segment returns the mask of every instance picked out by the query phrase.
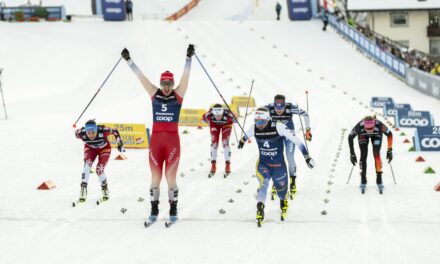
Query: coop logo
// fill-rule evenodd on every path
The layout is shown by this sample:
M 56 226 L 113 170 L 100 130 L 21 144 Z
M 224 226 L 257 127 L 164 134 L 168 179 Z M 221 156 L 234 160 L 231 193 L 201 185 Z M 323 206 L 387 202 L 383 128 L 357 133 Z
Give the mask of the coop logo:
M 403 126 L 428 126 L 429 124 L 429 120 L 425 119 L 415 119 L 403 118 L 398 122 Z
M 387 112 L 388 117 L 389 116 L 393 116 L 397 115 L 397 110 L 395 109 L 388 109 Z
M 160 121 L 171 122 L 173 119 L 173 117 L 165 116 L 158 116 L 157 118 L 156 116 L 156 121 Z
M 263 151 L 265 150 L 261 151 L 261 154 L 264 156 L 269 156 L 273 157 L 277 155 L 278 154 L 277 151 Z
M 439 148 L 440 146 L 440 138 L 425 138 L 421 140 L 421 143 L 422 147 L 427 148 Z

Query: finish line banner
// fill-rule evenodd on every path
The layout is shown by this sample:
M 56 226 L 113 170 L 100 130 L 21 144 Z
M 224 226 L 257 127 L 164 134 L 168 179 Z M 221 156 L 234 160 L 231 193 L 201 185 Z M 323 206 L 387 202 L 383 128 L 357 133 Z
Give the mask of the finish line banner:
M 99 124 L 107 127 L 117 129 L 119 132 L 123 142 L 125 148 L 131 148 L 142 149 L 149 148 L 149 135 L 147 134 L 147 130 L 144 124 L 139 124 L 107 123 L 103 123 Z M 110 136 L 109 139 L 112 147 L 117 147 L 116 141 L 113 136 Z

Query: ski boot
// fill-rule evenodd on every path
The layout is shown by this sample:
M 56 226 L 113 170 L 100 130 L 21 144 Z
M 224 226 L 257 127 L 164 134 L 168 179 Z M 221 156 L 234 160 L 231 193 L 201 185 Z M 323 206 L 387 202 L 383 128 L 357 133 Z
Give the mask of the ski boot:
M 261 227 L 261 225 L 264 219 L 264 209 L 265 207 L 263 203 L 262 202 L 258 202 L 257 205 L 257 211 L 256 218 L 258 227 Z
M 226 161 L 225 164 L 225 171 L 224 178 L 226 178 L 231 173 L 230 162 L 231 161 Z
M 214 175 L 216 171 L 216 161 L 214 160 L 211 161 L 211 165 L 210 174 L 209 172 L 208 178 L 211 178 L 213 175 L 214 177 Z
M 169 218 L 170 222 L 176 222 L 178 220 L 177 209 L 177 201 L 171 201 L 169 202 L 170 204 L 170 208 L 169 213 L 170 217 Z
M 377 184 L 378 188 L 380 194 L 383 194 L 384 186 L 382 183 L 381 184 Z
M 376 184 L 377 182 L 378 189 L 380 194 L 383 194 L 384 186 L 382 180 L 382 173 L 380 172 L 381 173 L 377 173 Z
M 365 194 L 366 186 L 367 186 L 367 182 L 366 175 L 361 174 L 361 183 L 359 188 L 360 188 L 362 194 Z
M 158 207 L 159 201 L 151 201 L 151 210 L 150 215 L 146 221 L 144 222 L 144 226 L 147 227 L 148 227 L 157 221 L 158 216 L 159 212 L 159 208 Z
M 288 202 L 287 198 L 286 200 L 280 200 L 281 216 L 281 221 L 284 221 L 287 216 Z
M 365 183 L 361 183 L 359 187 L 361 191 L 362 194 L 365 194 L 365 192 L 367 184 Z
M 290 186 L 290 191 L 289 195 L 291 200 L 293 200 L 295 198 L 297 191 L 296 184 L 295 182 L 296 176 L 292 176 L 290 177 L 291 181 Z
M 87 193 L 87 183 L 83 182 L 82 184 L 81 182 L 81 188 L 80 193 L 79 202 L 84 202 L 86 201 Z
M 272 187 L 271 196 L 271 200 L 275 200 L 276 195 L 277 193 L 276 194 L 276 190 L 275 186 Z
M 102 199 L 103 201 L 107 201 L 109 198 L 109 192 L 107 183 L 105 181 L 105 184 L 101 185 L 102 191 Z

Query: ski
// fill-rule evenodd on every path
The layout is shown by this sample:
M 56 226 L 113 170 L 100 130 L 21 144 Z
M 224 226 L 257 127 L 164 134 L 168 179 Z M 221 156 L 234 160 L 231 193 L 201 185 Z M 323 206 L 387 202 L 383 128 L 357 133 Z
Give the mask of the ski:
M 72 207 L 75 207 L 80 204 L 85 203 L 86 200 L 84 199 L 78 199 L 72 202 Z
M 165 222 L 165 227 L 169 228 L 170 227 L 176 223 L 177 223 L 177 220 L 173 221 L 168 220 L 168 221 Z
M 108 201 L 109 198 L 106 198 L 102 197 L 100 198 L 96 201 L 97 206 L 98 205 L 99 205 L 104 202 Z
M 231 173 L 224 173 L 224 178 L 227 178 L 230 174 Z
M 262 219 L 258 219 L 257 222 L 257 226 L 259 227 L 263 226 L 262 225 L 263 220 Z
M 146 220 L 144 223 L 144 227 L 147 228 L 151 226 L 152 225 L 157 222 L 157 220 L 153 221 L 149 220 Z
M 208 174 L 208 178 L 210 178 L 214 176 L 215 174 L 215 172 L 211 172 Z

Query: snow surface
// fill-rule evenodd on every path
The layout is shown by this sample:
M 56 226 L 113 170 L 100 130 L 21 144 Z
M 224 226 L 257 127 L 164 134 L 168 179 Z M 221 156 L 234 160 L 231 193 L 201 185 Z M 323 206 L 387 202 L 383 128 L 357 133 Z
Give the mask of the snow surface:
M 207 8 L 201 21 L 193 20 L 175 22 L 137 21 L 130 23 L 79 22 L 71 23 L 0 23 L 0 67 L 5 68 L 2 81 L 10 119 L 0 121 L 1 152 L 0 219 L 0 263 L 339 263 L 440 263 L 440 194 L 432 190 L 440 180 L 439 174 L 425 175 L 422 170 L 429 165 L 439 172 L 440 157 L 438 153 L 421 153 L 427 162 L 423 164 L 413 162 L 420 153 L 406 152 L 409 147 L 396 132 L 394 170 L 398 184 L 394 186 L 389 166 L 384 164 L 385 195 L 380 196 L 374 188 L 373 159 L 369 157 L 369 188 L 365 195 L 359 195 L 358 167 L 354 170 L 350 184 L 346 184 L 350 168 L 346 129 L 350 128 L 371 110 L 364 108 L 372 96 L 392 96 L 398 103 L 411 103 L 415 109 L 432 111 L 436 120 L 440 118 L 440 102 L 413 90 L 359 53 L 333 31 L 322 33 L 320 22 L 233 21 L 209 20 L 207 14 L 216 10 Z M 182 156 L 178 179 L 180 189 L 179 206 L 180 223 L 167 230 L 163 225 L 168 213 L 165 181 L 162 185 L 160 222 L 148 229 L 143 228 L 143 221 L 149 212 L 148 194 L 150 175 L 146 150 L 127 150 L 127 161 L 110 161 L 107 170 L 111 200 L 99 207 L 93 203 L 100 193 L 96 175 L 90 175 L 89 202 L 75 209 L 70 203 L 77 198 L 82 168 L 82 144 L 74 136 L 71 126 L 117 60 L 124 46 L 131 51 L 132 57 L 150 79 L 156 83 L 161 72 L 171 70 L 179 77 L 183 69 L 186 46 L 190 43 L 197 44 L 197 53 L 227 100 L 236 95 L 247 95 L 251 80 L 255 79 L 254 96 L 258 105 L 269 103 L 275 94 L 282 92 L 305 108 L 305 91 L 308 89 L 313 140 L 308 146 L 318 166 L 310 171 L 298 154 L 298 195 L 290 202 L 288 219 L 281 223 L 278 201 L 267 201 L 266 221 L 261 229 L 254 222 L 256 207 L 254 196 L 257 186 L 254 169 L 258 150 L 254 142 L 240 151 L 233 147 L 232 166 L 233 172 L 227 180 L 222 177 L 222 155 L 219 155 L 219 174 L 208 180 L 210 140 L 208 129 L 189 128 L 189 134 L 181 134 Z M 129 122 L 151 124 L 151 108 L 149 98 L 126 64 L 122 61 L 80 123 L 92 117 L 104 122 Z M 191 71 L 190 87 L 184 101 L 184 108 L 205 108 L 220 99 L 195 59 Z M 50 179 L 58 186 L 50 191 L 39 191 L 35 188 L 43 181 Z M 223 15 L 227 18 L 241 12 L 241 7 Z M 120 212 L 121 208 L 127 208 L 125 215 Z M 223 208 L 227 214 L 218 214 Z M 144 202 L 136 201 L 143 196 Z

